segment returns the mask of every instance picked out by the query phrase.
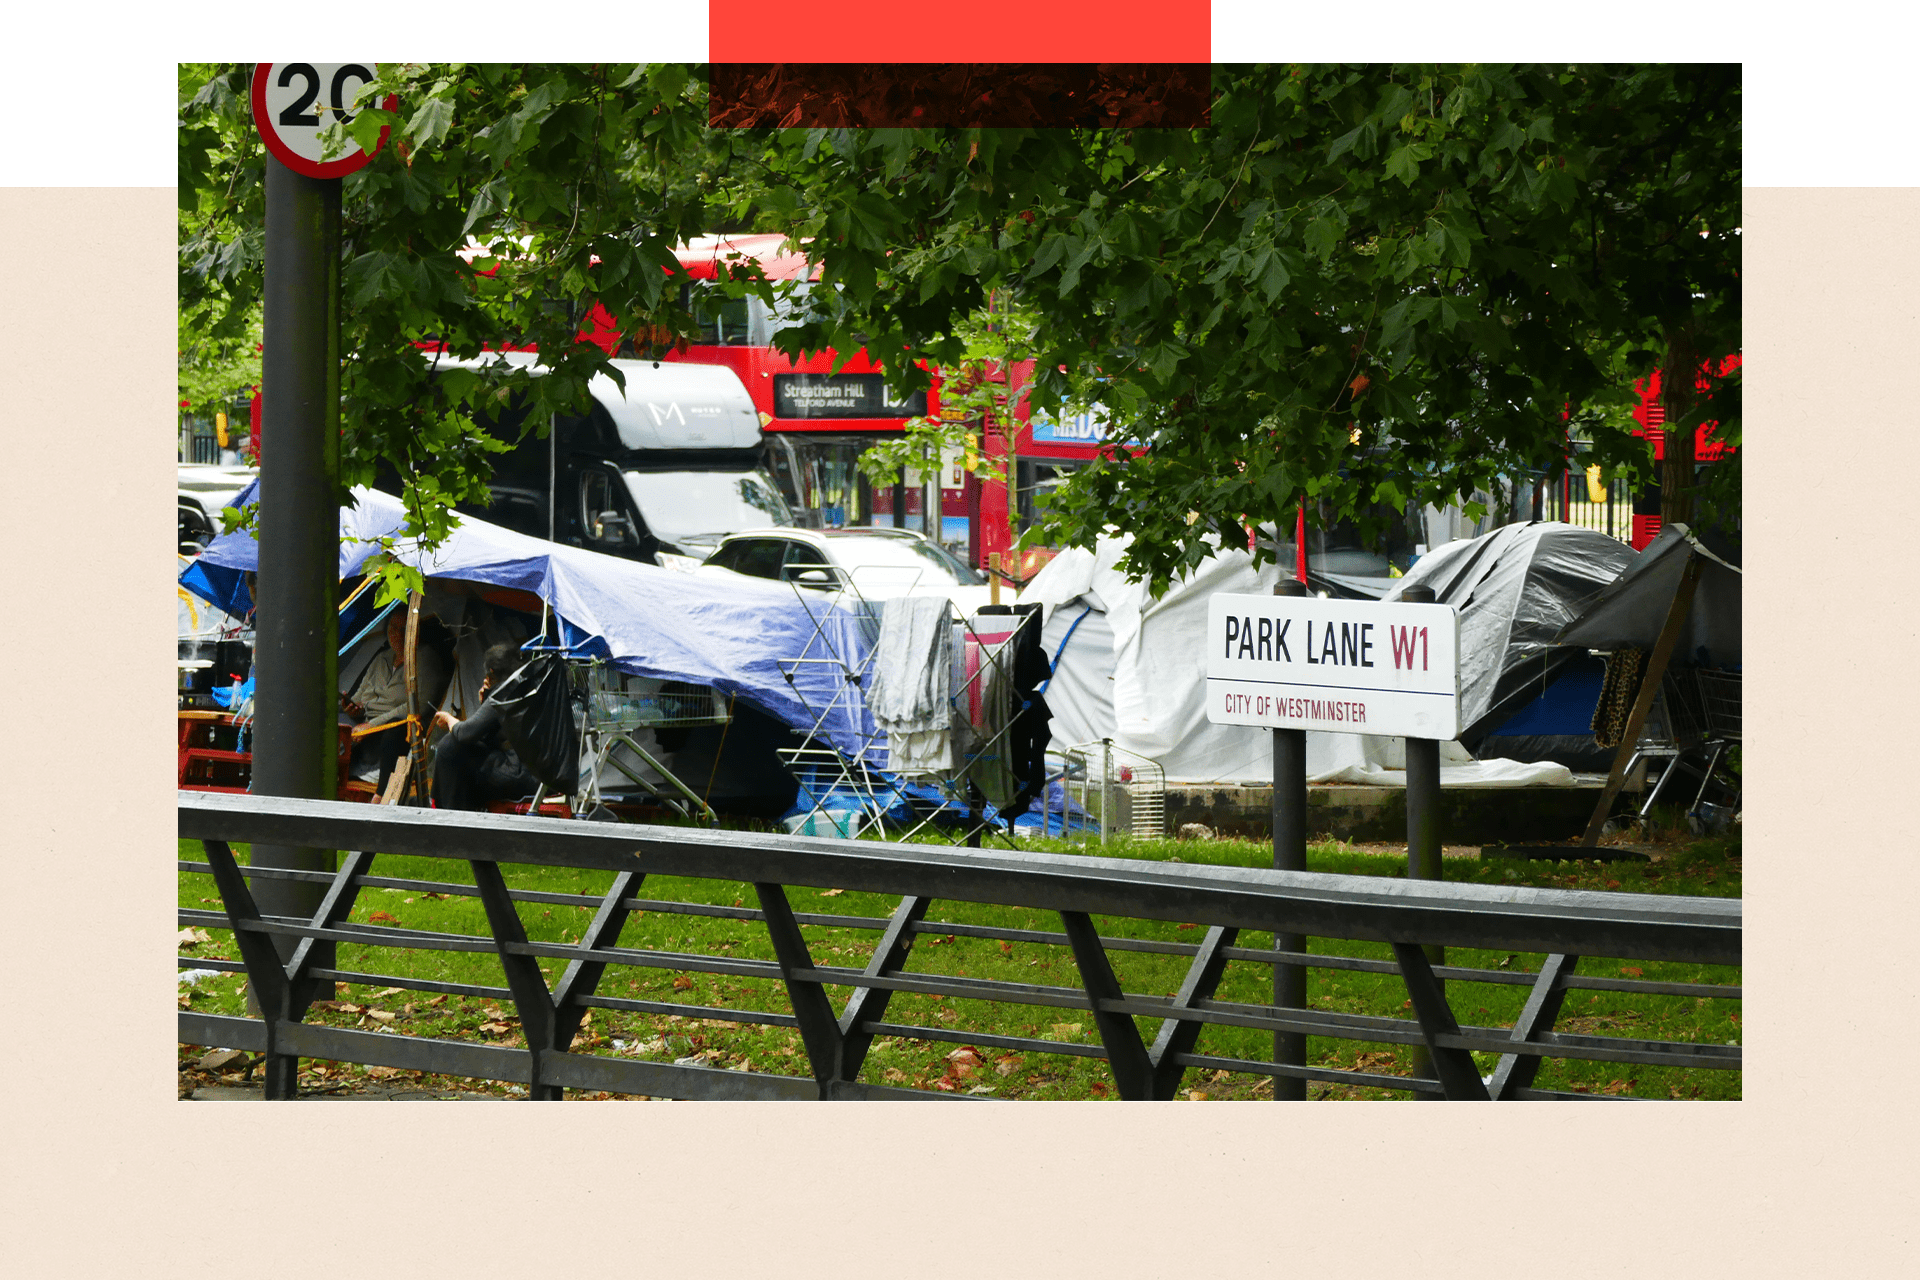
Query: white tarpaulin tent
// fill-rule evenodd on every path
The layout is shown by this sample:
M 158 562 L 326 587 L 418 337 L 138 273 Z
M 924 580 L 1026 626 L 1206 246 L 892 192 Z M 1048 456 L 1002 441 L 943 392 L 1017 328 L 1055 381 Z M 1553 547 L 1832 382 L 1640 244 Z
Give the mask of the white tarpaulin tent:
M 1054 751 L 1111 736 L 1116 747 L 1158 761 L 1169 783 L 1229 785 L 1272 782 L 1271 731 L 1262 728 L 1211 724 L 1206 717 L 1205 651 L 1208 601 L 1214 593 L 1270 594 L 1280 571 L 1272 562 L 1255 569 L 1247 551 L 1222 551 L 1176 582 L 1160 600 L 1150 599 L 1145 582 L 1128 582 L 1114 567 L 1126 543 L 1103 539 L 1095 552 L 1069 548 L 1048 564 L 1020 594 L 1020 603 L 1044 605 L 1043 643 L 1055 670 L 1046 691 Z M 1308 781 L 1404 786 L 1404 739 L 1311 732 L 1307 734 Z M 1513 786 L 1572 785 L 1572 773 L 1560 764 L 1474 759 L 1455 742 L 1441 747 L 1442 786 Z

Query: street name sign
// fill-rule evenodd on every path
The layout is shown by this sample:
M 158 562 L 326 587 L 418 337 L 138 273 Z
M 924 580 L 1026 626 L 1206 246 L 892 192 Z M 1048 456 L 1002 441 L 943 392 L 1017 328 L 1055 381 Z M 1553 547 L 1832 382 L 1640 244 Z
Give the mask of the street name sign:
M 268 150 L 287 167 L 310 178 L 340 178 L 368 164 L 373 154 L 356 146 L 331 160 L 324 160 L 320 132 L 334 114 L 349 122 L 356 113 L 352 96 L 376 78 L 376 63 L 259 63 L 250 88 L 255 124 Z M 373 152 L 383 147 L 391 130 L 383 129 Z M 397 97 L 390 95 L 382 107 L 389 110 L 397 108 Z
M 1207 716 L 1212 723 L 1451 740 L 1458 735 L 1458 620 L 1449 604 L 1333 600 L 1320 598 L 1219 593 L 1210 598 L 1207 637 Z

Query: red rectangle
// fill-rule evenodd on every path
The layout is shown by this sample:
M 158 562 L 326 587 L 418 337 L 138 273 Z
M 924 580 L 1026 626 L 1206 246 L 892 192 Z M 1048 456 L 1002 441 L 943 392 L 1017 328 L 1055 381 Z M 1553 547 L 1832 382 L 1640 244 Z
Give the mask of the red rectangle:
M 1211 4 L 1205 0 L 1051 0 L 1047 3 L 982 0 L 952 8 L 850 0 L 813 13 L 767 0 L 727 0 L 709 5 L 709 62 L 906 63 L 1020 61 L 1029 62 L 1211 62 Z
M 714 63 L 710 69 L 709 123 L 716 128 L 1204 128 L 1209 124 L 1212 93 L 1211 66 L 1204 63 L 899 63 L 881 66 L 838 63 Z

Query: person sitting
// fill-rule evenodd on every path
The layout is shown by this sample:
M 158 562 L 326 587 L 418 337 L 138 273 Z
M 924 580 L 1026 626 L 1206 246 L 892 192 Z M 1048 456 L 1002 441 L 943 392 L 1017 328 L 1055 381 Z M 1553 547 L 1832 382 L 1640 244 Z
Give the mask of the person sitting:
M 342 706 L 348 718 L 364 726 L 357 732 L 352 768 L 353 777 L 376 776 L 376 788 L 383 791 L 398 759 L 407 749 L 408 735 L 403 727 L 388 728 L 385 732 L 369 734 L 365 731 L 387 725 L 400 726 L 409 713 L 404 655 L 407 624 L 407 611 L 397 608 L 388 617 L 386 645 L 375 655 L 349 694 L 342 694 Z M 416 687 L 422 708 L 435 706 L 446 690 L 449 676 L 438 646 L 426 641 L 424 626 L 415 649 Z
M 437 808 L 483 812 L 494 802 L 516 800 L 533 794 L 538 784 L 508 743 L 499 706 L 487 695 L 523 664 L 525 658 L 515 646 L 503 643 L 491 646 L 485 654 L 485 677 L 480 688 L 480 706 L 463 721 L 444 711 L 437 714 L 434 723 L 447 732 L 437 748 L 432 775 L 432 796 Z

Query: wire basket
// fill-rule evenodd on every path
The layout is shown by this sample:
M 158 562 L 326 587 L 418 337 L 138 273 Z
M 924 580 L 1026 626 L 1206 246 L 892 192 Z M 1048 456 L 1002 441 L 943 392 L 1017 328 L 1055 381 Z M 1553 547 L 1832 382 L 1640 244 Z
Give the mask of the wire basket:
M 576 690 L 583 694 L 589 727 L 604 730 L 722 725 L 730 719 L 726 700 L 712 687 L 631 674 L 601 662 L 571 663 Z
M 1701 669 L 1695 672 L 1707 729 L 1711 736 L 1738 741 L 1741 736 L 1742 673 Z
M 1642 740 L 1687 747 L 1700 742 L 1705 736 L 1706 726 L 1697 683 L 1692 679 L 1693 673 L 1690 669 L 1669 668 L 1663 678 L 1642 733 Z

